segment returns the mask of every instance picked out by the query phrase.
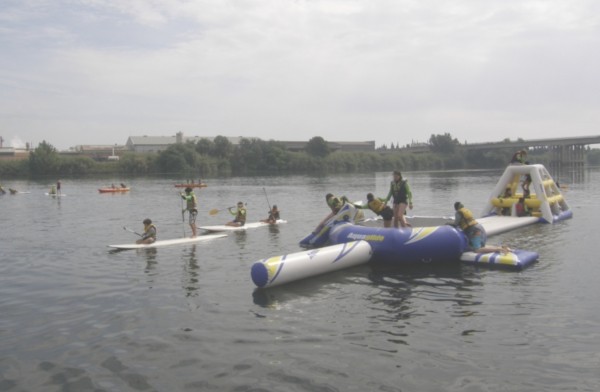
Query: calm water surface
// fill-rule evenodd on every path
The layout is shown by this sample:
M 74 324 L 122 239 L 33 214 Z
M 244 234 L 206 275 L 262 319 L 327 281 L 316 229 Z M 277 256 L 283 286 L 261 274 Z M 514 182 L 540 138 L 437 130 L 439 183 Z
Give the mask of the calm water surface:
M 56 199 L 44 195 L 51 183 L 11 182 L 3 185 L 32 193 L 0 196 L 0 391 L 537 391 L 600 391 L 600 318 L 596 227 L 600 211 L 600 169 L 589 169 L 578 183 L 560 179 L 568 188 L 565 195 L 574 212 L 574 219 L 553 225 L 535 225 L 492 238 L 488 241 L 540 252 L 540 263 L 522 272 L 495 271 L 460 265 L 405 267 L 362 266 L 259 292 L 250 279 L 250 265 L 264 257 L 300 251 L 297 243 L 328 213 L 323 200 L 327 191 L 362 200 L 370 190 L 384 197 L 391 177 L 388 172 L 332 177 L 278 177 L 211 179 L 206 189 L 196 191 L 200 202 L 199 224 L 221 224 L 231 219 L 226 211 L 210 217 L 209 209 L 226 207 L 240 200 L 248 203 L 249 221 L 265 218 L 269 203 L 278 205 L 288 223 L 279 227 L 254 229 L 204 243 L 139 251 L 108 252 L 107 244 L 132 242 L 137 238 L 122 226 L 141 231 L 143 218 L 151 217 L 158 226 L 161 240 L 191 234 L 181 218 L 182 203 L 173 185 L 179 178 L 127 180 L 133 191 L 122 195 L 99 194 L 96 188 L 108 185 L 103 180 L 62 180 L 65 197 Z M 502 171 L 405 173 L 414 193 L 415 215 L 450 215 L 456 199 L 478 212 Z

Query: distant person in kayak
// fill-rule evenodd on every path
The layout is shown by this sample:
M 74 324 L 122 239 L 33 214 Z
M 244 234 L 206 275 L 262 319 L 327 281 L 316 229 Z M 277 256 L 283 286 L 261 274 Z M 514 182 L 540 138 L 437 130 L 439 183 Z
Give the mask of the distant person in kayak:
M 270 211 L 267 219 L 262 220 L 260 221 L 264 223 L 275 224 L 278 220 L 282 219 L 280 217 L 280 209 L 279 211 L 277 205 L 273 205 Z
M 520 150 L 516 152 L 515 152 L 512 157 L 510 161 L 511 164 L 528 164 L 527 160 L 526 162 L 527 156 L 527 151 L 525 150 Z
M 234 226 L 238 227 L 246 225 L 245 224 L 247 215 L 247 211 L 245 207 L 244 208 L 244 203 L 240 201 L 237 204 L 235 211 L 233 207 L 228 208 L 228 210 L 231 214 L 235 216 L 234 220 L 225 224 L 228 226 Z
M 183 215 L 187 210 L 188 214 L 188 222 L 192 231 L 192 238 L 195 238 L 197 235 L 196 223 L 196 218 L 198 213 L 197 206 L 197 199 L 193 191 L 190 187 L 185 188 L 185 193 L 181 193 L 182 199 L 186 201 L 186 208 L 182 212 Z
M 120 187 L 122 188 L 126 188 L 127 187 L 124 183 L 120 183 Z
M 157 233 L 157 229 L 156 227 L 149 218 L 147 218 L 143 220 L 144 227 L 144 231 L 141 238 L 135 242 L 137 243 L 135 244 L 151 244 L 155 242 L 156 241 Z
M 464 207 L 462 203 L 457 201 L 454 205 L 455 213 L 455 218 L 453 226 L 462 229 L 468 240 L 468 250 L 478 253 L 492 253 L 494 252 L 507 253 L 513 250 L 505 246 L 500 247 L 496 246 L 486 246 L 487 235 L 484 227 L 475 220 L 471 211 Z
M 395 228 L 402 227 L 410 227 L 410 224 L 406 223 L 405 215 L 407 207 L 413 209 L 411 189 L 406 180 L 404 180 L 400 171 L 393 171 L 393 180 L 390 184 L 390 189 L 385 201 L 386 204 L 393 197 L 393 211 L 394 213 L 393 224 Z
M 367 204 L 363 205 L 353 204 L 356 208 L 363 209 L 369 209 L 379 216 L 383 218 L 384 227 L 388 228 L 391 227 L 394 214 L 393 209 L 385 204 L 385 199 L 381 198 L 377 198 L 371 193 L 367 193 Z

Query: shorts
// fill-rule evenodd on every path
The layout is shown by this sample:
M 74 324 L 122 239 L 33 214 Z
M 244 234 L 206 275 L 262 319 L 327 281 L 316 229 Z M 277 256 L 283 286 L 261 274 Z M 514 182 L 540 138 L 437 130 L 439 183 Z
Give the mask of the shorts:
M 188 213 L 189 211 L 188 221 L 190 225 L 194 225 L 196 221 L 196 219 L 198 212 L 195 208 L 194 210 L 189 210 Z
M 396 205 L 403 204 L 407 204 L 408 206 L 408 201 L 407 197 L 398 197 L 398 198 L 394 196 L 393 199 L 393 204 Z
M 245 222 L 245 220 L 243 221 L 235 219 L 231 222 L 239 224 L 239 226 L 244 226 Z
M 485 230 L 478 224 L 469 230 L 468 239 L 469 237 L 469 246 L 472 251 L 475 251 L 485 246 L 487 237 Z
M 384 221 L 388 221 L 392 220 L 394 214 L 392 209 L 388 206 L 386 206 L 379 214 L 383 219 Z

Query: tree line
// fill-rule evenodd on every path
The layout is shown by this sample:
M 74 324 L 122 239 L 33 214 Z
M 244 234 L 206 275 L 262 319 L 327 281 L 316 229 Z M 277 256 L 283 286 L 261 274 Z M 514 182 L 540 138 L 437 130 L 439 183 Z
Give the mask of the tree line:
M 96 161 L 86 156 L 63 156 L 50 143 L 43 141 L 30 154 L 28 159 L 20 160 L 0 161 L 0 177 L 19 178 L 23 177 L 109 175 L 176 175 L 193 178 L 200 177 L 297 174 L 338 173 L 396 170 L 431 170 L 501 168 L 506 165 L 514 152 L 511 148 L 485 151 L 471 150 L 466 152 L 458 150 L 459 142 L 448 133 L 442 135 L 431 135 L 428 152 L 417 154 L 400 151 L 382 153 L 382 150 L 367 152 L 331 151 L 326 141 L 319 136 L 311 138 L 303 151 L 289 151 L 280 142 L 263 140 L 256 138 L 242 138 L 238 145 L 232 144 L 227 137 L 218 136 L 213 139 L 202 139 L 198 141 L 173 144 L 158 153 L 142 153 L 128 152 L 122 155 L 119 161 Z M 530 151 L 527 157 L 533 162 L 548 165 L 549 153 L 543 149 Z M 600 159 L 600 150 L 590 150 L 587 155 L 597 163 Z

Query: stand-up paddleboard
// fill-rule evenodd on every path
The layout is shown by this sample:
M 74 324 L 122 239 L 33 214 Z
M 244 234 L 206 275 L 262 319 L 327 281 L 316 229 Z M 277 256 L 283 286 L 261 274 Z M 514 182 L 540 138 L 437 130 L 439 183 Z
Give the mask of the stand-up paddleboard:
M 215 226 L 201 226 L 197 228 L 210 232 L 236 231 L 240 231 L 255 228 L 275 225 L 282 224 L 288 222 L 285 220 L 278 220 L 273 224 L 263 222 L 259 222 L 247 223 L 243 226 L 213 225 Z
M 158 247 L 174 245 L 194 243 L 220 238 L 226 237 L 226 234 L 213 234 L 209 235 L 203 235 L 192 238 L 183 238 L 166 240 L 162 240 L 156 241 L 151 244 L 130 244 L 108 245 L 108 247 L 122 250 L 133 249 L 151 248 Z
M 46 192 L 45 194 L 46 196 L 57 197 L 64 197 L 68 195 L 64 194 L 54 194 Z

